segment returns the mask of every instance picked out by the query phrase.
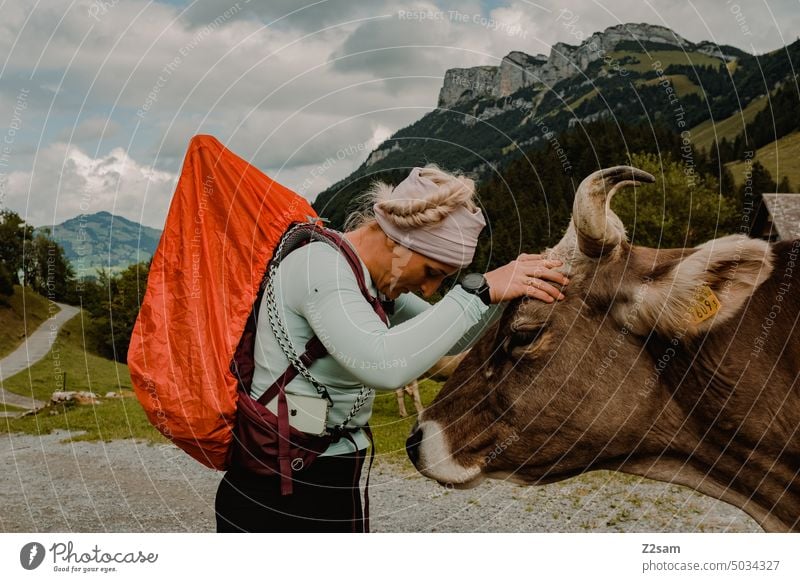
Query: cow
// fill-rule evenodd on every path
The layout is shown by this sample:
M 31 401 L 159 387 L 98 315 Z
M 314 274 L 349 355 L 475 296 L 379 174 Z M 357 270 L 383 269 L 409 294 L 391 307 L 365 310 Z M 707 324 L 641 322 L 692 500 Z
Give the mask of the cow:
M 570 283 L 563 288 L 565 300 L 548 303 L 524 298 L 510 303 L 500 320 L 479 340 L 414 426 L 405 447 L 412 462 L 422 474 L 447 486 L 469 489 L 486 478 L 505 479 L 524 485 L 548 484 L 593 470 L 613 470 L 685 486 L 738 507 L 754 518 L 765 531 L 800 531 L 800 339 L 797 332 L 800 309 L 800 240 L 770 243 L 739 234 L 717 238 L 693 248 L 659 249 L 630 245 L 621 221 L 610 208 L 611 197 L 621 188 L 655 181 L 652 175 L 627 165 L 591 173 L 576 190 L 572 219 L 562 240 L 545 255 L 562 260 Z
M 419 391 L 419 383 L 416 379 L 403 387 L 394 391 L 397 399 L 399 417 L 405 418 L 409 415 L 405 406 L 405 395 L 408 394 L 412 399 L 417 414 L 420 414 L 424 409 Z
M 400 416 L 404 418 L 408 416 L 405 404 L 405 395 L 408 394 L 412 398 L 417 414 L 421 413 L 424 409 L 421 399 L 418 380 L 429 378 L 436 380 L 446 380 L 453 372 L 468 352 L 468 350 L 459 354 L 451 356 L 444 356 L 437 361 L 434 365 L 421 376 L 403 387 L 395 391 L 398 405 L 398 411 Z

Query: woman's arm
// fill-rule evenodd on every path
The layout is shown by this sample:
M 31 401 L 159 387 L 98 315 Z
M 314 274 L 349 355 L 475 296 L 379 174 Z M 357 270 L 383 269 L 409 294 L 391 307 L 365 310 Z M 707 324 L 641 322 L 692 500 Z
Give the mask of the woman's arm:
M 303 316 L 333 357 L 354 376 L 367 385 L 388 390 L 401 387 L 422 374 L 459 342 L 482 318 L 489 308 L 476 296 L 456 287 L 435 305 L 395 326 L 387 328 L 361 294 L 352 270 L 339 252 L 323 243 L 313 243 L 291 253 L 279 267 L 275 283 L 283 295 L 285 304 Z
M 499 320 L 507 304 L 504 302 L 492 305 L 483 313 L 479 321 L 468 330 L 445 355 L 450 356 L 456 355 L 472 347 L 488 328 Z M 427 301 L 412 293 L 404 293 L 398 297 L 395 303 L 395 314 L 389 318 L 393 326 L 397 325 L 422 314 L 432 307 Z

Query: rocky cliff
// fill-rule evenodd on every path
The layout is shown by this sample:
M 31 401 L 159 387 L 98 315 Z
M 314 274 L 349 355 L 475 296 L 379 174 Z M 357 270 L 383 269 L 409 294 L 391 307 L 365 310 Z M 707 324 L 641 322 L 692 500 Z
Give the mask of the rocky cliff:
M 460 103 L 482 97 L 504 97 L 530 86 L 551 87 L 557 83 L 585 72 L 593 61 L 604 60 L 613 67 L 613 58 L 609 55 L 622 43 L 629 42 L 655 44 L 682 50 L 692 49 L 695 45 L 668 28 L 650 24 L 625 24 L 611 27 L 602 32 L 595 33 L 577 46 L 559 42 L 552 46 L 549 57 L 542 55 L 531 56 L 523 52 L 513 51 L 503 58 L 499 66 L 483 66 L 464 69 L 451 69 L 446 72 L 438 103 L 439 108 L 450 108 Z M 703 43 L 704 52 L 721 53 L 720 49 L 710 43 Z

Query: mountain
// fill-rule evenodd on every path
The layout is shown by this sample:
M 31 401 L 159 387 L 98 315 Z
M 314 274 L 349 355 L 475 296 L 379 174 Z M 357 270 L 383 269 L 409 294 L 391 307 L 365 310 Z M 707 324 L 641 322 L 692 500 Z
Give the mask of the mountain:
M 752 102 L 785 84 L 800 64 L 800 40 L 770 54 L 754 56 L 732 46 L 720 46 L 710 42 L 692 43 L 666 27 L 636 23 L 614 26 L 592 35 L 576 46 L 563 43 L 554 44 L 549 55 L 530 55 L 518 50 L 510 53 L 496 66 L 450 69 L 445 73 L 437 108 L 384 141 L 355 172 L 318 195 L 313 205 L 319 214 L 330 219 L 334 227 L 341 227 L 347 214 L 357 207 L 356 199 L 375 178 L 395 183 L 407 175 L 408 168 L 433 162 L 446 169 L 466 172 L 481 181 L 532 150 L 550 149 L 561 160 L 564 174 L 574 171 L 558 139 L 561 132 L 603 120 L 632 125 L 643 124 L 663 126 L 692 142 L 692 128 L 710 120 L 720 121 L 734 116 Z
M 35 230 L 47 229 L 51 231 L 52 238 L 62 246 L 78 276 L 94 275 L 99 267 L 114 272 L 122 270 L 131 264 L 149 260 L 155 250 L 161 235 L 161 230 L 144 226 L 138 223 L 105 211 L 92 214 L 83 214 L 54 226 L 40 227 Z

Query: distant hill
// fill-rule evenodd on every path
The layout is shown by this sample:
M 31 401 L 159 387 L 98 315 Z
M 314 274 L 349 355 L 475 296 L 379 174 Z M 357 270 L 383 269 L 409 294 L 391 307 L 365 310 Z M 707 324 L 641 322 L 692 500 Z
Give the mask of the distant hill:
M 706 150 L 716 137 L 709 121 L 713 119 L 723 136 L 734 137 L 767 104 L 764 96 L 789 81 L 800 62 L 800 40 L 765 55 L 753 56 L 737 48 L 708 42 L 692 43 L 664 26 L 632 23 L 614 26 L 592 35 L 577 46 L 555 43 L 549 56 L 512 51 L 497 65 L 449 70 L 445 74 L 436 109 L 386 139 L 354 173 L 317 195 L 313 208 L 340 228 L 347 214 L 356 208 L 356 199 L 375 178 L 395 184 L 407 175 L 408 168 L 433 162 L 450 171 L 458 170 L 470 174 L 481 182 L 532 150 L 549 150 L 562 157 L 558 134 L 600 121 L 629 125 L 661 125 L 677 135 L 687 131 L 693 144 Z M 572 174 L 576 169 L 563 157 L 563 174 Z M 729 120 L 722 128 L 718 122 Z
M 782 178 L 787 177 L 792 187 L 796 188 L 800 187 L 800 144 L 800 132 L 794 132 L 756 150 L 754 160 L 760 162 L 770 174 L 775 182 L 779 183 Z M 736 184 L 743 184 L 749 166 L 745 161 L 728 162 L 725 166 L 731 171 Z
M 159 241 L 162 231 L 138 223 L 105 211 L 81 215 L 54 226 L 40 227 L 50 229 L 52 238 L 62 246 L 78 276 L 94 275 L 99 267 L 116 273 L 132 264 L 150 259 Z

